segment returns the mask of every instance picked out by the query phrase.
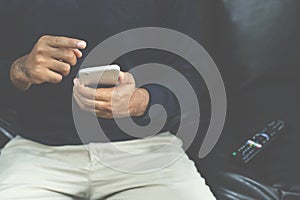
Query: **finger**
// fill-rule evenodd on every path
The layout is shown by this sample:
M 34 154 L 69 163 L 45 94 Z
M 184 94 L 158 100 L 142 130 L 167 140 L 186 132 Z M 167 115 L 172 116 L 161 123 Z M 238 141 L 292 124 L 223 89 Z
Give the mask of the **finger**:
M 49 70 L 50 69 L 61 74 L 61 75 L 66 76 L 70 73 L 70 68 L 72 67 L 68 64 L 64 62 L 61 62 L 57 60 L 53 60 L 52 64 L 49 66 Z
M 107 102 L 101 101 L 97 101 L 85 98 L 85 97 L 80 95 L 76 87 L 74 87 L 73 92 L 74 96 L 76 96 L 77 100 L 80 101 L 81 105 L 86 109 L 93 110 L 91 111 L 95 112 L 94 110 L 100 111 L 104 110 L 108 110 L 110 104 Z
M 65 37 L 51 36 L 50 35 L 47 39 L 48 43 L 49 46 L 57 48 L 67 48 L 78 49 L 82 49 L 86 48 L 87 45 L 85 41 L 77 39 Z
M 109 106 L 107 102 L 94 101 L 94 103 L 86 103 L 92 100 L 86 99 L 78 94 L 75 88 L 74 87 L 73 96 L 74 98 L 80 108 L 85 111 L 96 114 L 98 117 L 107 118 L 112 118 L 112 113 L 108 111 L 107 107 Z M 103 109 L 104 108 L 106 109 Z
M 77 58 L 81 58 L 82 56 L 82 52 L 78 49 L 73 49 L 73 51 L 75 54 Z
M 113 87 L 111 88 L 97 88 L 97 93 L 96 91 L 95 99 L 98 101 L 103 101 L 110 102 L 112 98 L 114 90 L 117 88 Z
M 96 113 L 98 117 L 105 118 L 112 118 L 113 114 L 112 113 L 112 107 L 110 102 L 100 101 L 95 101 L 95 113 Z
M 86 107 L 86 106 L 82 101 L 80 97 L 79 97 L 77 93 L 74 92 L 73 95 L 74 98 L 80 109 L 81 109 L 88 112 L 94 113 L 94 109 L 93 109 Z
M 96 89 L 91 89 L 93 88 L 86 87 L 81 84 L 80 84 L 78 79 L 74 79 L 74 88 L 77 93 L 82 96 L 88 99 L 93 100 L 95 99 L 96 91 Z
M 97 101 L 96 99 L 95 104 L 95 110 L 98 111 L 102 112 L 111 113 L 112 111 L 112 109 L 111 102 L 103 101 Z
M 119 84 L 135 84 L 135 81 L 133 75 L 127 72 L 120 72 L 119 79 Z
M 46 82 L 48 82 L 52 83 L 57 84 L 61 82 L 63 78 L 62 75 L 56 72 L 49 70 L 48 69 L 47 75 Z
M 77 89 L 75 86 L 73 89 L 73 96 L 76 97 L 76 98 L 80 103 L 82 107 L 80 108 L 85 109 L 90 109 L 94 110 L 95 106 L 95 101 L 94 101 L 90 99 L 88 99 L 84 97 L 79 94 Z
M 72 66 L 76 65 L 77 61 L 77 57 L 73 50 L 64 48 L 59 48 L 61 49 L 56 48 L 52 48 L 51 53 L 50 52 L 51 57 L 57 60 L 66 62 L 67 63 L 71 65 Z
M 73 96 L 76 102 L 81 109 L 84 109 L 84 105 L 83 104 L 80 100 L 76 93 L 73 91 Z
M 96 110 L 96 113 L 97 117 L 102 118 L 108 119 L 112 119 L 113 118 L 113 114 L 111 113 L 99 110 Z
M 84 96 L 86 98 L 94 100 L 94 99 L 98 101 L 110 101 L 112 97 L 112 95 L 114 88 L 99 88 L 95 89 L 83 86 L 84 85 L 80 84 L 78 79 L 75 79 L 74 82 L 76 89 L 80 95 Z

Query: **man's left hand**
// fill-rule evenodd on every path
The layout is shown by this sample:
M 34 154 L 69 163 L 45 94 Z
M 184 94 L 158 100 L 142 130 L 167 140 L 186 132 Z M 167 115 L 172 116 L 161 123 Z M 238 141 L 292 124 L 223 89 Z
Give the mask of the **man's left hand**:
M 81 85 L 78 78 L 74 79 L 73 96 L 77 103 L 81 109 L 89 112 L 94 113 L 101 118 L 117 118 L 131 116 L 140 116 L 144 114 L 147 108 L 149 101 L 149 94 L 147 90 L 142 88 L 136 88 L 134 77 L 129 73 L 124 72 L 120 72 L 118 84 L 114 87 L 110 88 L 92 88 Z

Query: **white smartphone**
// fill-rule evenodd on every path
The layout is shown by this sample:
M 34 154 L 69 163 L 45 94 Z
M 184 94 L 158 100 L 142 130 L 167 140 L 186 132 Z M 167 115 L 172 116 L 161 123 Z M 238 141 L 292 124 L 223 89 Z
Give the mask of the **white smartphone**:
M 82 69 L 79 72 L 79 80 L 81 84 L 89 86 L 95 86 L 99 85 L 108 86 L 114 86 L 117 84 L 119 76 L 120 71 L 120 67 L 117 65 L 108 65 L 106 66 L 102 66 L 90 67 Z

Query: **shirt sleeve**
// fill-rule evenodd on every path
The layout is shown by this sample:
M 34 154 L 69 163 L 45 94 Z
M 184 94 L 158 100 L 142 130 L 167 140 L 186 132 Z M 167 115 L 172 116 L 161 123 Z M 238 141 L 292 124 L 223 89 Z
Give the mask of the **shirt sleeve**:
M 22 92 L 16 88 L 13 84 L 10 79 L 10 67 L 12 63 L 8 60 L 1 58 L 0 61 L 0 89 L 1 93 L 0 104 L 1 107 L 5 107 L 7 106 L 12 107 L 15 105 L 16 101 L 19 97 L 19 96 Z
M 168 0 L 164 1 L 156 1 L 156 11 L 159 12 L 155 15 L 159 27 L 175 30 L 185 34 L 199 42 L 201 34 L 200 30 L 201 24 L 198 1 L 171 1 Z M 181 115 L 191 114 L 193 112 L 193 108 L 183 111 L 187 113 L 181 113 L 180 107 L 180 103 L 171 90 L 159 84 L 149 84 L 142 86 L 150 93 L 150 99 L 147 110 L 143 116 L 139 117 L 136 121 L 143 121 L 144 125 L 150 122 L 149 110 L 153 105 L 158 104 L 165 108 L 167 115 L 167 120 L 164 127 L 160 132 L 167 131 L 175 132 L 181 121 Z M 203 97 L 205 93 L 205 86 L 202 78 L 194 68 L 192 65 L 182 59 L 176 58 L 178 55 L 171 55 L 163 57 L 161 61 L 181 73 L 193 88 L 196 93 L 198 99 Z M 162 117 L 162 113 L 158 111 L 150 114 L 158 121 Z M 177 81 L 171 78 L 173 77 L 167 77 L 170 85 Z M 189 102 L 191 99 L 185 97 L 185 104 Z M 184 94 L 184 91 L 180 92 Z

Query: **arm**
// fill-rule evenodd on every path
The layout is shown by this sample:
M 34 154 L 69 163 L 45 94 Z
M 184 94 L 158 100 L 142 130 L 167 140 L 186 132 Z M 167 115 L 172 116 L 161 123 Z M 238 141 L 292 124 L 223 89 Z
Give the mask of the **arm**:
M 71 67 L 75 65 L 77 61 L 77 58 L 81 58 L 82 54 L 78 49 L 83 49 L 86 47 L 86 43 L 80 40 L 63 37 L 47 36 L 42 36 L 35 45 L 32 50 L 29 54 L 18 59 L 13 63 L 10 69 L 10 79 L 14 86 L 19 89 L 24 91 L 29 89 L 32 84 L 41 84 L 46 82 L 53 83 L 61 83 L 63 76 L 66 76 L 70 73 Z
M 134 96 L 142 102 L 143 99 L 148 104 L 141 107 L 137 100 L 135 104 L 128 107 L 135 107 L 139 108 L 141 112 L 137 115 L 129 111 L 130 115 L 134 117 L 134 119 L 141 122 L 138 124 L 143 124 L 148 123 L 150 119 L 148 115 L 148 108 L 155 104 L 159 104 L 163 106 L 166 110 L 170 120 L 168 120 L 173 122 L 170 124 L 176 124 L 178 121 L 178 117 L 180 114 L 179 106 L 176 98 L 172 92 L 166 88 L 155 84 L 149 84 L 151 85 L 146 85 L 142 88 L 135 90 L 138 91 Z M 81 99 L 84 95 L 84 90 L 88 90 L 88 88 L 79 87 L 75 82 L 74 92 L 74 96 L 77 102 L 82 109 L 92 112 L 94 112 L 94 105 L 98 116 L 104 118 L 112 118 L 112 115 L 110 106 L 112 101 L 107 99 L 96 98 L 94 102 L 93 97 L 89 97 L 86 95 L 87 98 Z M 200 77 L 194 74 L 193 66 L 187 65 L 180 60 L 176 59 L 174 60 L 172 56 L 168 64 L 178 70 L 190 81 L 193 86 L 200 85 L 198 79 Z M 178 21 L 181 21 L 185 26 L 190 19 L 182 19 L 182 14 L 175 12 L 181 10 L 179 5 L 175 4 L 176 8 L 171 8 L 174 10 L 167 12 L 173 15 L 167 19 L 167 23 L 160 26 L 165 27 L 174 28 L 173 25 L 178 25 Z M 195 28 L 194 32 L 198 32 L 193 23 L 190 26 L 193 28 L 180 27 L 177 29 L 183 29 L 181 31 L 191 36 L 194 35 L 189 31 Z M 113 90 L 103 89 L 97 89 L 97 94 L 104 93 L 109 93 Z M 101 104 L 96 101 L 107 101 L 111 103 L 105 104 Z M 184 9 L 184 15 L 189 13 L 189 9 Z M 160 118 L 160 113 L 154 113 L 156 118 Z M 195 23 L 197 24 L 197 20 L 193 19 Z M 162 57 L 162 60 L 165 60 L 165 57 Z M 122 116 L 130 116 L 129 115 L 119 115 Z M 162 19 L 166 19 L 165 16 L 163 18 L 161 15 Z M 176 123 L 173 119 L 177 119 Z M 112 96 L 111 94 L 107 96 Z

